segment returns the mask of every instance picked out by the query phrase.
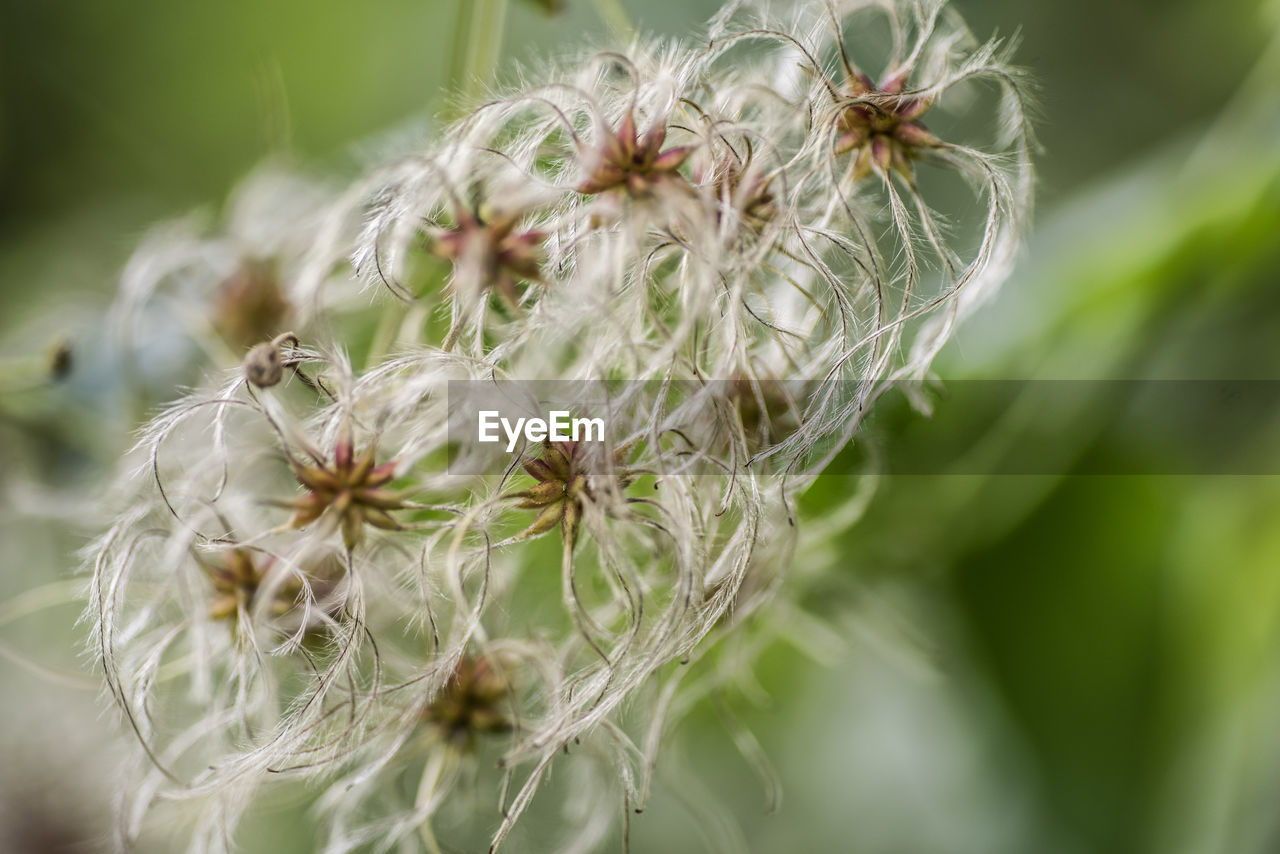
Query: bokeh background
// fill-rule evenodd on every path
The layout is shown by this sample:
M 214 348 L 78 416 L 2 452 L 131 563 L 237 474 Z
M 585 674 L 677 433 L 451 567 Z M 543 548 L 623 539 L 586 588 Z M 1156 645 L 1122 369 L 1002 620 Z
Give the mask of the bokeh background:
M 1147 448 L 1143 424 L 1108 430 L 1103 391 L 1011 418 L 1001 442 L 1047 436 L 1059 475 L 825 476 L 801 509 L 826 533 L 805 552 L 804 595 L 810 613 L 757 667 L 759 687 L 699 708 L 674 734 L 658 797 L 632 824 L 632 851 L 1051 852 L 1254 854 L 1280 848 L 1280 477 L 1091 474 Z M 472 0 L 231 0 L 221 3 L 0 0 L 0 544 L 0 852 L 80 851 L 103 830 L 119 747 L 80 638 L 75 551 L 90 533 L 99 485 L 136 422 L 136 406 L 113 393 L 111 371 L 82 357 L 57 385 L 38 382 L 48 349 L 61 334 L 92 355 L 120 268 L 149 224 L 199 207 L 214 216 L 238 179 L 269 158 L 340 176 L 448 114 L 459 10 Z M 942 378 L 1280 379 L 1280 4 L 1255 0 L 954 0 L 976 34 L 1019 33 L 1018 60 L 1039 79 L 1042 110 L 1038 221 L 1025 256 L 1000 296 L 969 323 L 937 363 Z M 559 15 L 516 0 L 495 53 L 499 76 L 604 37 L 608 25 L 595 0 L 570 0 Z M 246 852 L 310 851 L 314 840 L 303 793 L 264 804 L 244 838 Z M 621 0 L 645 32 L 692 33 L 717 5 L 713 0 Z M 751 730 L 774 769 L 781 802 L 735 747 L 727 716 Z M 875 488 L 865 515 L 848 525 L 828 517 L 855 490 Z M 1274 416 L 1255 425 L 1260 444 L 1280 427 Z

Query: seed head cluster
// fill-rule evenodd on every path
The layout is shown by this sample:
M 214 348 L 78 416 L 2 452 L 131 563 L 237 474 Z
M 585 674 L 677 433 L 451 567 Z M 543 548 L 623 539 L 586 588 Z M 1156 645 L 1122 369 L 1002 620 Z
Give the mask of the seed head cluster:
M 303 777 L 315 788 L 322 850 L 469 850 L 527 832 L 519 821 L 555 765 L 571 766 L 562 839 L 524 844 L 539 850 L 595 850 L 621 812 L 644 808 L 666 730 L 728 670 L 703 666 L 751 632 L 752 618 L 783 632 L 787 620 L 769 620 L 797 539 L 793 499 L 852 436 L 872 401 L 898 381 L 922 376 L 959 318 L 1004 277 L 1029 215 L 1032 175 L 1023 78 L 999 43 L 980 44 L 939 2 L 730 2 L 699 37 L 679 42 L 633 41 L 521 81 L 400 157 L 339 188 L 276 169 L 260 171 L 238 193 L 220 231 L 188 222 L 156 231 L 126 269 L 117 315 L 135 343 L 157 328 L 182 338 L 191 369 L 211 378 L 150 421 L 111 500 L 115 522 L 91 549 L 93 642 L 113 696 L 143 748 L 122 812 L 123 838 L 137 837 L 157 810 L 190 810 L 193 850 L 233 850 L 240 818 L 264 786 Z M 493 475 L 450 474 L 450 381 L 639 380 L 638 388 L 694 387 L 693 399 L 652 394 L 613 446 L 596 455 L 574 442 L 525 447 L 514 457 L 491 445 Z

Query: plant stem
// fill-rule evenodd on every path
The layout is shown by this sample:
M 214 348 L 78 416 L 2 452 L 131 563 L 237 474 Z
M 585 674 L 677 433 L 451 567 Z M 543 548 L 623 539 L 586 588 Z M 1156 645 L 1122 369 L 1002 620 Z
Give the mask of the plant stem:
M 636 33 L 636 26 L 621 0 L 594 0 L 594 5 L 598 14 L 615 36 L 627 39 Z
M 497 66 L 502 47 L 508 0 L 460 0 L 455 35 L 453 59 L 450 71 L 451 88 L 467 101 L 474 100 L 490 81 Z

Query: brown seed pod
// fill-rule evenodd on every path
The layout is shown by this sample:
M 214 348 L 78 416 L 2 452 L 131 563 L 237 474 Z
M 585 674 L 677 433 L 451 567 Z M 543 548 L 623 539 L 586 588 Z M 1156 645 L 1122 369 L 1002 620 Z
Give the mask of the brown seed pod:
M 243 372 L 248 382 L 258 388 L 268 388 L 277 385 L 282 379 L 285 366 L 282 350 L 284 344 L 288 343 L 295 347 L 300 343 L 296 335 L 290 332 L 281 335 L 269 342 L 260 343 L 252 347 L 246 355 L 242 363 Z

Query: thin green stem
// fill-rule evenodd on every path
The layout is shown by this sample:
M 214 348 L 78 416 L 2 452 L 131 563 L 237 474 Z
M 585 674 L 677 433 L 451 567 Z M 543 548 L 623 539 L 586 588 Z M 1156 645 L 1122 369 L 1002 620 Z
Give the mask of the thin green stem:
M 629 38 L 636 34 L 636 25 L 621 0 L 594 0 L 595 9 L 603 21 L 616 36 L 623 38 Z
M 474 100 L 492 79 L 501 53 L 509 0 L 460 0 L 450 73 L 451 88 L 467 101 Z
M 471 17 L 468 13 L 469 0 L 457 0 L 455 7 L 455 25 L 447 77 L 448 88 L 451 93 L 456 92 L 460 89 L 466 75 L 467 52 L 469 44 L 469 33 Z

